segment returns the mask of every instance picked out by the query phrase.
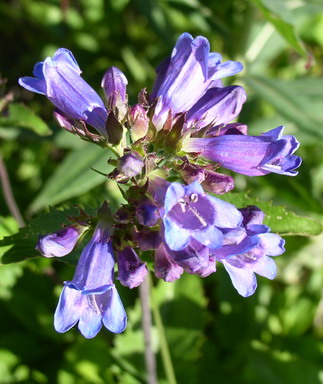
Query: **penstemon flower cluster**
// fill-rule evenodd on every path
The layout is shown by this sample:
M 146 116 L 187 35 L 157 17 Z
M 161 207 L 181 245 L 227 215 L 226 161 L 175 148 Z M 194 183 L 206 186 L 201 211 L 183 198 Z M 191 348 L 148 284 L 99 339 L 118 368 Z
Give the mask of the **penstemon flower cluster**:
M 139 93 L 137 105 L 128 105 L 126 89 L 127 79 L 121 71 L 114 67 L 108 69 L 103 77 L 102 84 L 107 103 L 82 79 L 80 69 L 72 53 L 66 49 L 58 49 L 53 57 L 36 64 L 32 77 L 19 78 L 19 84 L 28 90 L 45 95 L 55 106 L 54 116 L 61 127 L 83 139 L 112 150 L 117 155 L 108 161 L 115 167 L 108 177 L 123 185 L 123 193 L 128 202 L 113 214 L 105 202 L 98 211 L 98 215 L 89 222 L 80 220 L 53 233 L 40 236 L 37 248 L 45 257 L 63 257 L 72 251 L 86 231 L 94 228 L 92 238 L 82 251 L 73 279 L 65 282 L 54 317 L 54 327 L 59 332 L 65 332 L 78 323 L 79 330 L 87 338 L 95 337 L 103 325 L 112 332 L 119 333 L 126 328 L 127 316 L 114 282 L 115 274 L 122 285 L 133 289 L 141 284 L 148 272 L 147 264 L 141 259 L 142 252 L 150 250 L 155 277 L 172 283 L 185 272 L 205 277 L 215 272 L 217 263 L 222 263 L 238 293 L 245 297 L 252 295 L 257 287 L 256 274 L 272 279 L 276 276 L 276 266 L 272 257 L 284 253 L 284 240 L 263 224 L 264 214 L 258 207 L 250 206 L 240 209 L 218 197 L 234 189 L 234 178 L 217 170 L 221 167 L 248 176 L 259 176 L 271 173 L 294 176 L 302 160 L 293 154 L 299 145 L 295 137 L 283 134 L 283 127 L 278 127 L 259 136 L 249 136 L 247 125 L 231 122 L 238 116 L 246 99 L 245 90 L 240 86 L 223 86 L 221 79 L 238 73 L 244 68 L 240 62 L 224 61 L 219 53 L 211 52 L 208 40 L 200 36 L 195 38 L 184 32 L 179 38 L 170 56 L 159 65 L 155 82 L 150 95 L 144 90 Z

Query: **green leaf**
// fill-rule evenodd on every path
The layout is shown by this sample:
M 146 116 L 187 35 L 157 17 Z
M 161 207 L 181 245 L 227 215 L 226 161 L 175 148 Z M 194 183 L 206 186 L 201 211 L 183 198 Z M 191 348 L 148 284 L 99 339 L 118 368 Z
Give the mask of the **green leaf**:
M 278 233 L 283 236 L 293 235 L 294 236 L 304 236 L 319 235 L 322 231 L 322 224 L 318 221 L 308 217 L 300 216 L 282 206 L 275 206 L 270 202 L 261 202 L 256 198 L 250 197 L 244 193 L 229 193 L 221 196 L 221 199 L 233 204 L 239 208 L 245 207 L 249 205 L 254 205 L 263 210 L 266 215 L 264 220 L 264 224 L 269 226 L 273 232 Z
M 279 11 L 274 9 L 274 7 L 269 8 L 267 5 L 265 5 L 263 0 L 253 0 L 256 6 L 260 9 L 264 16 L 269 22 L 273 24 L 276 29 L 282 36 L 291 46 L 297 52 L 301 55 L 306 56 L 307 54 L 302 43 L 300 39 L 295 32 L 294 26 L 286 21 L 282 18 L 281 5 L 280 6 Z
M 15 128 L 24 128 L 29 129 L 39 135 L 43 136 L 50 135 L 51 131 L 46 123 L 32 111 L 22 104 L 14 103 L 10 103 L 8 111 L 8 117 L 0 117 L 0 127 Z
M 317 129 L 317 127 L 323 125 L 323 119 L 316 117 L 312 110 L 312 105 L 310 99 L 295 91 L 293 84 L 291 84 L 258 76 L 248 76 L 245 80 L 250 87 L 254 89 L 255 92 L 270 103 L 284 117 L 311 135 L 317 137 L 323 137 L 323 130 Z
M 64 160 L 47 181 L 44 187 L 40 193 L 31 204 L 30 211 L 34 212 L 49 205 L 54 205 L 65 201 L 71 198 L 82 194 L 107 181 L 105 177 L 97 173 L 93 169 L 107 173 L 111 172 L 112 166 L 107 164 L 107 160 L 115 155 L 109 150 L 104 150 L 92 144 L 87 143 L 85 146 L 70 153 Z
M 59 230 L 64 225 L 69 224 L 67 217 L 70 216 L 79 216 L 79 209 L 75 208 L 69 208 L 71 209 L 61 210 L 52 209 L 47 213 L 42 214 L 30 221 L 30 222 L 26 227 L 22 228 L 16 233 L 10 236 L 4 237 L 0 242 L 0 254 L 1 262 L 4 264 L 21 261 L 30 258 L 40 256 L 39 252 L 35 250 L 39 235 L 53 232 Z M 69 261 L 69 263 L 74 264 L 73 258 L 76 257 L 76 252 L 75 255 L 63 257 L 65 262 Z

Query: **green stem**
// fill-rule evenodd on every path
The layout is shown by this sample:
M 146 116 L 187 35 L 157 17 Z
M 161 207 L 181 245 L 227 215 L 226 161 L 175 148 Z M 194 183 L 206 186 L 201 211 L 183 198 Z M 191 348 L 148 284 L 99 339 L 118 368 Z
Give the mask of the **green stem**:
M 162 360 L 168 384 L 177 384 L 175 374 L 171 357 L 163 324 L 159 309 L 158 303 L 156 301 L 153 287 L 152 282 L 150 282 L 151 290 L 151 301 L 153 314 L 155 323 L 157 328 L 160 344 Z

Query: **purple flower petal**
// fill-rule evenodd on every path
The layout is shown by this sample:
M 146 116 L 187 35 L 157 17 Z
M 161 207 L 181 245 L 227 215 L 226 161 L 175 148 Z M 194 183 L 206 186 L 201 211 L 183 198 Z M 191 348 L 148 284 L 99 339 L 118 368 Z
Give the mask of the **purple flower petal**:
M 84 308 L 84 296 L 81 295 L 81 292 L 70 288 L 65 285 L 61 294 L 59 300 L 55 313 L 54 318 L 54 325 L 56 332 L 63 333 L 67 331 L 75 325 L 79 319 Z
M 224 260 L 223 263 L 225 268 L 229 274 L 233 285 L 235 287 L 239 294 L 245 297 L 251 296 L 255 291 L 257 287 L 257 281 L 255 276 L 253 272 L 247 268 L 239 268 L 235 267 Z
M 166 218 L 164 218 L 164 222 L 165 232 L 164 231 L 165 240 L 170 249 L 177 251 L 182 249 L 186 247 L 188 244 L 190 240 L 190 231 L 186 229 L 179 227 L 175 222 L 170 219 Z
M 217 227 L 224 228 L 233 228 L 241 225 L 242 220 L 242 216 L 235 206 L 213 196 L 209 195 L 208 198 L 212 202 L 215 212 L 215 219 L 214 223 Z
M 246 100 L 246 94 L 243 88 L 239 86 L 230 86 L 232 87 L 216 88 L 209 88 L 206 92 L 192 107 L 188 112 L 186 117 L 188 127 L 195 123 L 200 129 L 210 124 L 217 125 L 229 123 L 231 121 L 240 113 L 242 106 Z
M 127 325 L 127 316 L 119 295 L 115 287 L 110 288 L 105 295 L 98 298 L 98 301 L 104 310 L 103 314 L 103 318 L 102 320 L 105 327 L 110 331 L 114 333 L 120 333 L 124 331 Z
M 275 278 L 277 273 L 277 269 L 276 265 L 274 261 L 271 257 L 265 256 L 263 256 L 263 257 L 259 259 L 255 265 L 254 264 L 253 271 L 256 273 L 271 280 Z
M 283 239 L 278 235 L 272 233 L 268 233 L 260 235 L 262 249 L 263 248 L 268 256 L 277 256 L 282 254 L 285 252 L 284 243 L 285 245 L 285 240 Z
M 210 226 L 203 230 L 197 231 L 192 233 L 192 237 L 205 246 L 213 250 L 217 249 L 218 248 L 222 245 L 223 241 L 223 235 L 221 231 L 217 228 L 212 226 Z
M 80 331 L 85 338 L 90 339 L 94 337 L 98 334 L 102 327 L 102 317 L 101 308 L 99 308 L 97 300 L 101 295 L 82 295 L 84 296 L 83 300 L 84 304 L 82 312 L 79 319 L 78 327 Z

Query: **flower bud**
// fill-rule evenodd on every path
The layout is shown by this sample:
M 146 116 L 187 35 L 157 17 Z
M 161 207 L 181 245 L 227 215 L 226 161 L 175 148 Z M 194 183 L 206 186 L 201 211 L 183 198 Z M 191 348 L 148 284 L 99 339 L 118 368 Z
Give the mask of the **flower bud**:
M 128 82 L 125 76 L 122 71 L 115 67 L 110 67 L 105 73 L 101 84 L 105 93 L 108 103 L 108 108 L 113 110 L 116 114 L 119 121 L 123 119 L 127 112 L 127 100 L 126 87 Z
M 189 184 L 197 180 L 200 184 L 201 183 L 203 182 L 205 178 L 204 169 L 196 165 L 185 162 L 179 172 L 181 176 L 187 184 Z
M 160 278 L 167 282 L 173 282 L 179 278 L 183 272 L 183 268 L 181 267 L 173 261 L 162 243 L 159 248 L 156 250 L 155 255 L 154 271 L 157 278 Z
M 141 105 L 137 104 L 132 107 L 131 108 L 129 114 L 129 122 L 131 127 L 130 130 L 133 141 L 136 141 L 140 139 L 145 137 L 148 131 L 149 121 L 149 119 L 145 110 Z
M 144 250 L 149 250 L 156 249 L 159 247 L 162 240 L 161 236 L 159 231 L 152 231 L 145 229 L 142 230 L 138 232 L 133 233 L 134 238 L 136 241 L 141 250 L 146 251 Z
M 149 200 L 145 200 L 139 205 L 136 211 L 136 216 L 140 224 L 151 227 L 155 225 L 157 222 L 160 216 L 159 217 L 159 212 L 157 206 Z
M 143 166 L 144 168 L 144 163 L 138 154 L 134 152 L 130 152 L 119 158 L 117 168 L 118 172 L 128 178 L 131 178 L 141 173 Z
M 61 230 L 50 234 L 44 235 L 40 235 L 37 244 L 35 248 L 44 256 L 49 258 L 54 257 L 62 257 L 68 254 L 72 251 L 76 244 L 83 230 L 79 227 L 71 226 L 65 228 Z
M 231 176 L 207 170 L 205 170 L 205 179 L 202 183 L 203 188 L 207 191 L 210 192 L 220 195 L 224 194 L 230 191 L 234 188 L 234 180 Z
M 126 247 L 121 251 L 117 252 L 118 275 L 118 279 L 121 283 L 121 284 L 127 287 L 132 288 L 139 286 L 143 281 L 148 271 L 146 264 L 141 261 L 135 251 L 130 247 Z

